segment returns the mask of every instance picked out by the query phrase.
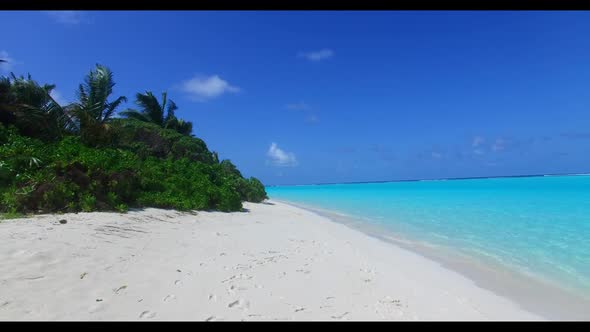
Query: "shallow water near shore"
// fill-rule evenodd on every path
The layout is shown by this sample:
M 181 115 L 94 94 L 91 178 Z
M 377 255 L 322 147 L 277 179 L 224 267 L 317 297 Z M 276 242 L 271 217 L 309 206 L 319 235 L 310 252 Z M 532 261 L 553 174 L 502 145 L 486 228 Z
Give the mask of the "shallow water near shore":
M 270 187 L 266 189 L 271 199 L 280 200 L 308 209 L 371 235 L 427 257 L 466 276 L 482 287 L 514 300 L 526 309 L 551 319 L 589 319 L 590 309 L 590 244 L 586 239 L 590 238 L 590 176 L 556 176 L 546 177 L 471 179 L 465 180 L 375 183 Z

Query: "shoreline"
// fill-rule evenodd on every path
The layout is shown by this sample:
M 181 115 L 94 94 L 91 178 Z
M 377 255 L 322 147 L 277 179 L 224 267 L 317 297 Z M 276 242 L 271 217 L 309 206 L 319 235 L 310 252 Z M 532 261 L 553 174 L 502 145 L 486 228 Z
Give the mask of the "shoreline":
M 264 204 L 244 203 L 247 212 L 226 213 L 212 212 L 185 213 L 171 210 L 147 209 L 122 214 L 101 212 L 57 215 L 43 215 L 0 222 L 0 241 L 5 244 L 0 250 L 0 320 L 329 320 L 546 320 L 541 316 L 524 310 L 512 301 L 480 287 L 464 276 L 414 252 L 392 245 L 310 211 L 272 200 Z M 66 225 L 59 224 L 58 219 L 67 219 Z
M 305 205 L 287 201 L 274 199 L 276 201 L 312 212 L 379 240 L 395 246 L 403 250 L 407 250 L 439 264 L 443 267 L 458 273 L 468 278 L 478 286 L 491 291 L 516 303 L 528 311 L 553 320 L 589 320 L 590 299 L 583 296 L 579 296 L 569 290 L 525 274 L 491 260 L 483 261 L 482 257 L 477 258 L 450 248 L 425 244 L 401 237 L 379 226 L 369 225 L 357 217 L 340 213 L 339 212 Z

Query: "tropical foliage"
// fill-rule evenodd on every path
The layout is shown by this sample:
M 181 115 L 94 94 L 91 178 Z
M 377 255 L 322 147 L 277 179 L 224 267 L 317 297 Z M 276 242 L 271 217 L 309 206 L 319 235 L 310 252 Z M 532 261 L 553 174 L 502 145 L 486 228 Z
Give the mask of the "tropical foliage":
M 126 101 L 125 97 L 112 97 L 114 84 L 112 71 L 98 64 L 85 78 L 78 91 L 78 100 L 74 103 L 62 106 L 51 97 L 54 85 L 40 85 L 30 77 L 0 77 L 0 213 L 13 215 L 17 213 L 94 211 L 107 210 L 125 211 L 130 207 L 155 207 L 185 210 L 205 210 L 240 211 L 243 201 L 259 202 L 267 198 L 263 184 L 255 178 L 245 179 L 235 165 L 228 160 L 220 161 L 216 152 L 211 152 L 204 141 L 192 135 L 192 123 L 175 117 L 176 105 L 164 92 L 160 103 L 150 91 L 136 94 L 136 102 L 140 109 L 121 112 L 124 117 L 116 117 L 118 108 Z
M 5 124 L 12 124 L 16 126 L 23 135 L 40 138 L 46 140 L 54 140 L 62 137 L 69 132 L 74 132 L 78 129 L 76 124 L 66 110 L 51 97 L 51 93 L 55 86 L 46 84 L 42 86 L 33 80 L 30 75 L 26 78 L 22 76 L 17 77 L 13 74 L 9 77 L 0 77 L 0 121 Z
M 171 100 L 167 100 L 167 92 L 162 93 L 162 101 L 161 105 L 151 91 L 148 91 L 144 93 L 136 93 L 136 104 L 140 107 L 140 111 L 132 109 L 127 110 L 121 113 L 123 116 L 141 121 L 155 124 L 163 128 L 167 128 L 175 130 L 181 134 L 190 135 L 192 131 L 192 123 L 190 122 L 179 119 L 175 116 L 175 112 L 178 108 L 176 104 Z

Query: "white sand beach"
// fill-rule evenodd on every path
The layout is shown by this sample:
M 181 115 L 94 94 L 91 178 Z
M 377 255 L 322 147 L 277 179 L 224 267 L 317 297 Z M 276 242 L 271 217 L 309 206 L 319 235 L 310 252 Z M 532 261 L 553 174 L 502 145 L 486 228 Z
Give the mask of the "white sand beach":
M 525 311 L 511 301 L 479 287 L 474 282 L 422 256 L 374 238 L 308 211 L 285 204 L 271 201 L 267 204 L 244 203 L 248 212 L 232 213 L 211 212 L 185 213 L 168 210 L 148 209 L 126 213 L 87 213 L 37 216 L 0 222 L 0 320 L 335 320 L 540 320 L 544 318 Z M 60 224 L 59 219 L 67 219 L 67 224 Z

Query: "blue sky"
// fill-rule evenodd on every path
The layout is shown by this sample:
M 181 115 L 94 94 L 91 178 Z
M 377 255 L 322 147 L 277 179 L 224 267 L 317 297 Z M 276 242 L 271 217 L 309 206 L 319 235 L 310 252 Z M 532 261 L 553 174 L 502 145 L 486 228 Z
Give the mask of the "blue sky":
M 4 74 L 11 70 L 18 74 L 31 73 L 37 81 L 57 84 L 57 97 L 65 102 L 74 100 L 77 86 L 95 63 L 105 64 L 115 72 L 115 94 L 130 98 L 124 108 L 133 107 L 134 93 L 150 90 L 158 95 L 165 90 L 179 106 L 178 116 L 194 122 L 195 133 L 223 158 L 231 159 L 245 175 L 259 177 L 266 185 L 549 173 L 590 172 L 590 12 L 403 12 L 170 12 L 0 12 L 1 41 L 0 55 L 12 63 L 0 69 Z

